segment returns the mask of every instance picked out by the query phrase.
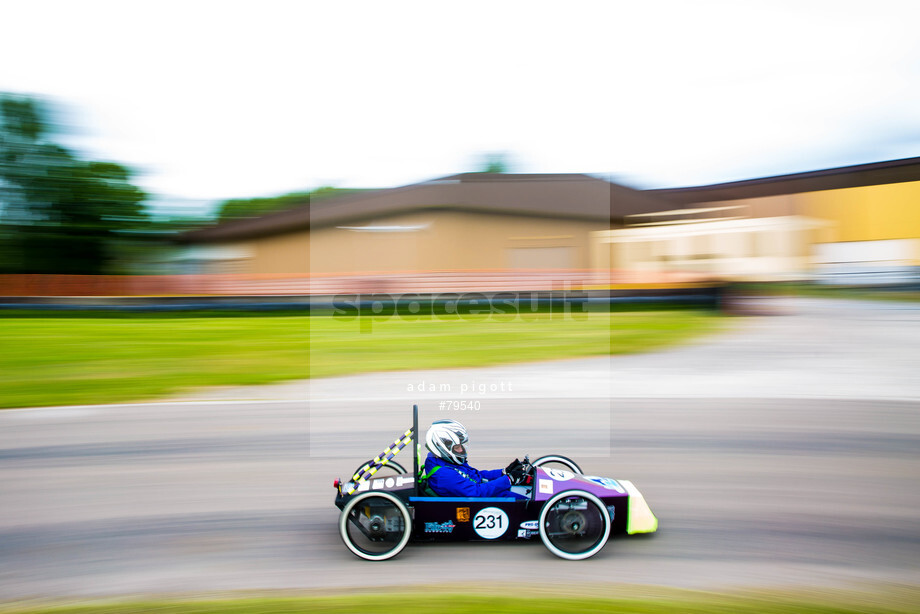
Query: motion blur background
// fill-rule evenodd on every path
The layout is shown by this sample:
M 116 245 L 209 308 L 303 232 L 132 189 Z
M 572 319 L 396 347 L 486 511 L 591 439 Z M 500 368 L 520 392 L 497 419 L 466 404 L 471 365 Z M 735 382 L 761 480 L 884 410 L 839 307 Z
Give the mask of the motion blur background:
M 234 274 L 288 278 L 291 285 L 262 290 L 257 282 L 218 290 L 207 279 L 119 280 L 34 280 L 4 278 L 5 295 L 310 293 L 306 277 L 502 271 L 591 271 L 589 282 L 646 281 L 671 272 L 702 274 L 711 279 L 816 280 L 838 283 L 911 282 L 918 264 L 917 171 L 920 52 L 909 26 L 917 11 L 911 2 L 877 4 L 819 2 L 760 5 L 656 3 L 645 7 L 593 2 L 563 13 L 541 4 L 465 5 L 462 11 L 407 2 L 392 10 L 361 2 L 344 9 L 282 2 L 265 11 L 241 4 L 141 4 L 40 2 L 4 9 L 9 22 L 41 24 L 35 31 L 16 27 L 0 41 L 7 63 L 0 76 L 3 101 L 2 233 L 0 268 L 4 273 L 116 275 Z

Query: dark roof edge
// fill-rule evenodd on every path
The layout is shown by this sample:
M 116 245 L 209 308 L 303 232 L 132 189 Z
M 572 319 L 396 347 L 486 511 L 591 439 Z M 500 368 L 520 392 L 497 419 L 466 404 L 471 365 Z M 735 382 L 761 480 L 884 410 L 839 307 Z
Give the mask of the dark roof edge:
M 331 220 L 316 221 L 312 224 L 311 228 L 321 228 L 357 222 L 364 220 L 399 216 L 409 213 L 423 212 L 427 213 L 436 212 L 447 212 L 454 213 L 458 212 L 502 216 L 520 216 L 524 215 L 535 218 L 576 220 L 587 221 L 605 221 L 611 218 L 609 212 L 593 215 L 564 212 L 523 211 L 512 208 L 491 207 L 480 205 L 455 204 L 436 204 L 430 205 L 397 207 L 382 214 L 372 213 L 362 213 L 344 216 Z
M 290 230 L 308 228 L 311 224 L 310 204 L 288 208 L 252 218 L 245 218 L 227 221 L 181 233 L 173 239 L 179 243 L 216 242 L 256 238 L 277 232 L 277 223 L 285 223 Z M 604 179 L 581 173 L 559 174 L 463 173 L 426 180 L 418 183 L 387 188 L 369 189 L 354 193 L 316 199 L 316 207 L 339 206 L 385 193 L 394 194 L 411 191 L 433 185 L 468 182 L 489 182 L 523 180 L 530 182 L 537 180 L 552 181 L 593 180 L 620 189 L 643 192 L 630 187 L 612 183 Z M 386 214 L 398 212 L 403 213 L 416 207 L 396 208 Z M 353 216 L 345 215 L 342 219 L 361 219 L 362 215 Z M 470 210 L 477 210 L 475 206 L 466 206 Z M 463 208 L 463 204 L 449 206 Z
M 464 179 L 471 181 L 512 181 L 516 180 L 539 181 L 566 181 L 590 179 L 610 183 L 606 180 L 584 173 L 497 173 L 475 172 L 467 172 L 437 178 L 419 183 L 424 184 L 436 184 L 440 182 L 455 181 L 463 182 Z
M 210 226 L 183 232 L 173 237 L 173 241 L 179 244 L 214 243 L 253 239 L 277 234 L 277 228 L 273 226 L 261 225 L 255 227 L 248 225 L 241 227 L 235 224 L 231 229 L 221 224 Z M 309 220 L 303 221 L 296 220 L 287 227 L 291 230 L 298 230 L 309 229 L 310 225 Z M 257 220 L 262 218 L 246 218 L 241 220 L 234 220 L 244 222 Z
M 644 190 L 644 192 L 663 197 L 722 191 L 743 191 L 747 188 L 792 183 L 799 184 L 796 188 L 783 192 L 778 190 L 775 194 L 808 191 L 814 191 L 833 188 L 823 187 L 821 179 L 832 178 L 843 176 L 866 176 L 866 180 L 862 182 L 855 178 L 842 187 L 852 187 L 920 180 L 920 157 L 914 157 L 825 169 L 728 182 L 696 186 Z M 916 167 L 916 173 L 904 175 L 892 174 L 888 177 L 874 177 L 869 180 L 869 174 L 884 171 L 909 168 Z M 803 189 L 800 186 L 804 184 L 814 183 L 815 187 Z
M 488 215 L 507 216 L 520 216 L 521 211 L 510 208 L 498 209 L 475 205 L 450 204 L 440 205 L 410 206 L 395 208 L 380 215 L 372 213 L 361 213 L 313 223 L 309 220 L 301 220 L 287 227 L 285 231 L 293 231 L 315 229 L 339 225 L 358 223 L 370 219 L 379 219 L 417 212 L 470 212 Z M 263 227 L 250 224 L 243 227 L 234 224 L 233 228 L 220 225 L 184 232 L 175 239 L 179 243 L 217 243 L 232 240 L 245 240 L 269 236 L 279 233 L 276 227 L 267 225 Z M 527 212 L 527 216 L 548 219 L 559 219 L 589 221 L 608 221 L 612 219 L 609 214 L 600 213 L 596 215 L 575 214 L 560 212 L 555 214 L 548 212 Z M 263 218 L 250 218 L 249 221 Z

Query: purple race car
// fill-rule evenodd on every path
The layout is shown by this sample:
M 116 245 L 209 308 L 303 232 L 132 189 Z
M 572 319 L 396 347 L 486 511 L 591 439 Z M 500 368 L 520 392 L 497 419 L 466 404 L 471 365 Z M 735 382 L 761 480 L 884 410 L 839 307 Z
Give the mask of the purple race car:
M 524 458 L 529 470 L 527 484 L 513 486 L 512 490 L 527 498 L 474 498 L 437 496 L 427 488 L 419 468 L 420 444 L 415 444 L 414 471 L 410 473 L 392 459 L 401 450 L 413 442 L 418 431 L 418 409 L 416 405 L 413 409 L 413 427 L 376 458 L 363 464 L 347 482 L 334 481 L 337 492 L 335 503 L 341 510 L 339 532 L 347 548 L 362 559 L 378 561 L 394 557 L 413 539 L 421 541 L 529 540 L 538 536 L 553 554 L 569 560 L 585 559 L 601 551 L 611 534 L 651 533 L 657 530 L 658 522 L 639 491 L 629 481 L 584 475 L 579 466 L 568 458 L 556 455 L 544 456 L 532 462 Z

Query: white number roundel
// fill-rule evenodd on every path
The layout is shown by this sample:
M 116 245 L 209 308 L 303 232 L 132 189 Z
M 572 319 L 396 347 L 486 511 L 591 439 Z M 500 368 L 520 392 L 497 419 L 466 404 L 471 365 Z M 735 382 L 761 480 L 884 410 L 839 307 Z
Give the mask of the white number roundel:
M 495 539 L 502 536 L 507 530 L 509 522 L 506 512 L 496 507 L 489 507 L 481 510 L 473 517 L 473 527 L 476 534 L 485 539 Z

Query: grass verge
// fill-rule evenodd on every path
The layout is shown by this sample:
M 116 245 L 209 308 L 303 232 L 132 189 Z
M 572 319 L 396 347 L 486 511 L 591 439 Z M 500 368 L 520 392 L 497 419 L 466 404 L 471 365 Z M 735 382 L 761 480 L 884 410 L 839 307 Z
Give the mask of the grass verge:
M 762 283 L 736 284 L 732 289 L 735 293 L 743 295 L 748 294 L 754 296 L 793 296 L 815 298 L 825 298 L 917 302 L 920 302 L 920 290 L 911 290 L 896 286 L 886 287 L 838 286 L 809 283 L 800 283 L 785 282 L 781 283 Z
M 724 320 L 712 312 L 671 310 L 581 314 L 576 319 L 546 312 L 507 320 L 485 315 L 424 318 L 414 320 L 291 316 L 157 317 L 20 317 L 0 319 L 0 407 L 19 407 L 109 403 L 150 399 L 207 386 L 255 385 L 312 377 L 323 377 L 373 371 L 485 366 L 503 363 L 637 352 L 678 343 L 720 329 Z
M 157 601 L 56 605 L 11 604 L 0 608 L 4 614 L 133 614 L 140 613 L 185 614 L 286 614 L 300 612 L 348 613 L 371 612 L 392 608 L 415 614 L 477 614 L 484 612 L 511 614 L 555 614 L 559 612 L 577 612 L 581 614 L 616 612 L 627 614 L 663 614 L 677 612 L 692 614 L 728 613 L 801 614 L 907 613 L 916 611 L 917 589 L 901 588 L 892 593 L 861 593 L 853 591 L 795 592 L 774 591 L 725 594 L 679 590 L 656 590 L 654 595 L 642 596 L 607 597 L 542 594 L 526 597 L 445 592 L 364 594 L 328 597 L 256 598 L 204 601 Z

